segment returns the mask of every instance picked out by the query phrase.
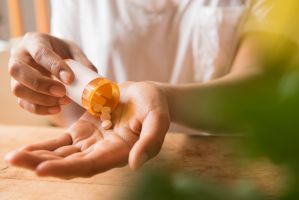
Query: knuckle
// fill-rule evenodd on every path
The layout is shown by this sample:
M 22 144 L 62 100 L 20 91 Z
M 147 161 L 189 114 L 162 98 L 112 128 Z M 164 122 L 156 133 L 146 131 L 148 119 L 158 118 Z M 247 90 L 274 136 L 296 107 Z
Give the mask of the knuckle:
M 17 83 L 13 85 L 11 89 L 12 89 L 12 92 L 15 96 L 20 97 L 21 95 L 23 86 L 19 83 Z
M 40 45 L 42 46 L 38 46 L 33 49 L 32 55 L 33 59 L 37 61 L 41 61 L 44 56 L 47 56 L 48 48 L 44 46 Z
M 25 39 L 29 38 L 36 32 L 27 32 L 26 34 L 25 32 L 24 39 Z
M 25 110 L 30 111 L 28 112 L 36 113 L 37 109 L 37 106 L 36 105 L 25 101 L 21 99 L 18 99 L 18 102 L 19 106 Z
M 29 151 L 33 150 L 32 145 L 28 144 L 23 146 L 19 149 L 25 151 Z
M 50 70 L 52 74 L 57 75 L 58 75 L 59 72 L 61 68 L 60 66 L 62 66 L 63 62 L 64 61 L 58 60 L 60 61 L 55 61 L 53 60 L 50 65 L 51 66 Z
M 38 78 L 33 78 L 31 84 L 34 89 L 38 91 L 42 90 L 42 81 Z
M 31 40 L 33 38 L 38 37 L 40 33 L 36 32 L 28 32 L 24 35 L 23 40 Z
M 33 40 L 46 38 L 46 37 L 50 35 L 48 34 L 39 32 L 35 32 L 33 31 L 34 32 L 29 32 L 25 33 L 24 38 L 23 36 L 23 41 L 29 42 Z
M 15 46 L 11 48 L 10 51 L 10 55 L 15 55 L 17 51 L 18 53 L 19 49 L 19 46 Z
M 20 98 L 18 98 L 18 105 L 23 109 L 30 112 L 35 113 L 35 105 L 25 101 Z
M 28 107 L 27 107 L 30 112 L 34 113 L 38 113 L 39 110 L 37 105 L 33 104 L 28 104 Z
M 21 71 L 21 62 L 19 60 L 15 59 L 10 59 L 9 62 L 9 74 L 13 77 L 18 77 L 20 75 Z
M 24 109 L 24 107 L 22 99 L 18 98 L 17 100 L 17 104 L 22 108 Z
M 34 64 L 34 60 L 29 56 L 22 56 L 21 60 L 22 58 L 22 63 L 25 63 L 31 66 Z

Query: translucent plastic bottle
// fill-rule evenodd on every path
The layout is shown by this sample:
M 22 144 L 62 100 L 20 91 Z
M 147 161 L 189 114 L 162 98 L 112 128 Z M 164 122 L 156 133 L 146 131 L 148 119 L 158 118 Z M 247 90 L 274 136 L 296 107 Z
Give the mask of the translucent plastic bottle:
M 72 84 L 68 85 L 65 84 L 66 88 L 66 95 L 75 102 L 79 105 L 85 108 L 91 114 L 96 116 L 100 116 L 101 112 L 101 108 L 106 107 L 110 107 L 112 112 L 118 104 L 120 95 L 118 85 L 115 83 L 107 79 L 102 77 L 98 74 L 75 60 L 69 59 L 64 60 L 73 71 L 75 75 L 75 78 Z

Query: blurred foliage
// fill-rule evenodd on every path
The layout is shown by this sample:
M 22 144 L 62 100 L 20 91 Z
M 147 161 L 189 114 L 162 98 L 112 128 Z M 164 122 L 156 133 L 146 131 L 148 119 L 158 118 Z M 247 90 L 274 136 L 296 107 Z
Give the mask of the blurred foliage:
M 156 170 L 148 170 L 144 175 L 139 181 L 133 191 L 130 192 L 126 200 L 170 200 L 194 200 L 198 199 L 211 200 L 231 200 L 235 199 L 240 200 L 251 200 L 253 199 L 258 200 L 263 199 L 252 185 L 248 184 L 240 185 L 233 189 L 226 186 L 220 185 L 216 185 L 192 176 L 181 173 L 172 173 L 166 170 Z
M 258 77 L 254 79 L 240 84 L 240 87 L 234 88 L 230 91 L 225 91 L 212 94 L 210 100 L 212 105 L 218 105 L 215 109 L 215 119 L 226 119 L 226 123 L 237 124 L 240 129 L 249 136 L 241 146 L 253 155 L 261 155 L 266 156 L 279 165 L 287 166 L 290 171 L 292 178 L 288 184 L 289 188 L 282 196 L 277 198 L 283 200 L 295 200 L 299 199 L 299 132 L 297 126 L 299 122 L 299 63 L 297 42 L 299 41 L 299 21 L 296 14 L 299 10 L 299 1 L 293 0 L 264 0 L 256 3 L 256 6 L 263 11 L 269 11 L 264 17 L 263 29 L 268 28 L 269 32 L 288 37 L 295 43 L 282 42 L 285 41 L 279 37 L 269 37 L 260 35 L 260 44 L 264 44 L 264 49 L 267 54 L 262 55 L 264 60 L 265 70 L 267 70 L 267 76 Z M 154 199 L 191 200 L 199 199 L 220 200 L 231 200 L 235 199 L 242 200 L 258 200 L 267 198 L 261 195 L 251 186 L 246 184 L 242 186 L 231 188 L 221 185 L 213 184 L 201 179 L 195 178 L 191 175 L 181 174 L 177 172 L 171 173 L 168 171 L 159 170 L 145 173 L 144 177 L 136 184 L 136 188 L 131 192 L 127 200 L 150 200 Z M 246 26 L 261 26 L 261 22 L 254 19 L 251 15 Z M 239 94 L 238 98 L 234 98 L 235 94 Z M 221 98 L 221 103 L 217 100 Z

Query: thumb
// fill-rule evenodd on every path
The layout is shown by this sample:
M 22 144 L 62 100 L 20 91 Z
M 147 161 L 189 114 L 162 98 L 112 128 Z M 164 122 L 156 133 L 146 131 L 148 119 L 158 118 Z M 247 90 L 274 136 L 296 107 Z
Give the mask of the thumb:
M 163 114 L 159 112 L 155 111 L 150 111 L 144 120 L 142 126 L 142 128 L 139 140 L 135 143 L 129 154 L 129 165 L 132 170 L 136 170 L 140 168 L 146 161 L 158 154 L 161 148 L 164 141 L 165 136 L 169 127 L 169 118 L 167 114 Z

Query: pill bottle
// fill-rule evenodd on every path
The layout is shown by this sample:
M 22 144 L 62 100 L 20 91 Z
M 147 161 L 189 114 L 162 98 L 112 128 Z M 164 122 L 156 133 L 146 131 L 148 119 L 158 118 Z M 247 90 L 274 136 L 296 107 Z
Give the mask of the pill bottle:
M 65 84 L 66 90 L 66 96 L 67 96 L 79 105 L 86 109 L 89 113 L 96 116 L 100 116 L 101 112 L 101 108 L 106 107 L 110 107 L 112 112 L 117 106 L 119 101 L 120 95 L 118 85 L 115 83 L 101 76 L 87 67 L 80 63 L 74 60 L 70 59 L 65 59 L 65 61 L 74 73 L 75 77 L 73 82 L 69 85 Z

